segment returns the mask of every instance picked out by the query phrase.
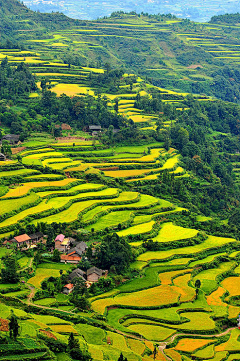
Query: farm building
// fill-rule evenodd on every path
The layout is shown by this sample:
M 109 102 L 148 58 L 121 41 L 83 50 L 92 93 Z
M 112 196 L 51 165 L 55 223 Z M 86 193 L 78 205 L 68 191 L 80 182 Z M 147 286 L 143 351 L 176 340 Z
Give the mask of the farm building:
M 88 248 L 85 242 L 80 242 L 75 245 L 75 247 L 71 248 L 67 251 L 67 255 L 74 255 L 81 256 L 85 253 L 87 248 Z
M 86 272 L 85 272 L 82 270 L 78 268 L 76 269 L 71 273 L 70 273 L 68 278 L 71 282 L 74 278 L 82 278 L 85 282 L 86 280 Z
M 99 278 L 103 276 L 104 271 L 94 266 L 87 270 L 87 281 L 92 282 L 96 282 L 100 279 Z
M 5 155 L 2 153 L 0 153 L 0 161 L 5 161 L 6 159 Z
M 44 236 L 42 232 L 37 232 L 33 234 L 30 234 L 29 237 L 31 238 L 31 242 L 34 244 L 38 243 L 39 242 L 43 241 L 43 236 Z
M 85 131 L 90 133 L 92 135 L 97 135 L 102 131 L 102 127 L 99 125 L 90 125 L 86 127 Z
M 73 291 L 74 287 L 74 285 L 70 283 L 68 284 L 66 284 L 63 289 L 63 293 L 65 294 L 69 294 Z
M 9 243 L 13 244 L 17 244 L 17 248 L 18 247 L 22 246 L 29 247 L 31 242 L 31 238 L 26 234 L 22 234 L 24 235 L 17 236 L 10 240 Z
M 55 239 L 55 249 L 59 250 L 61 252 L 66 252 L 68 248 L 69 250 L 70 244 L 70 242 L 69 238 L 64 238 L 66 237 L 62 234 L 58 235 Z
M 76 264 L 80 262 L 81 261 L 81 257 L 77 256 L 63 255 L 61 255 L 60 260 L 60 262 L 67 264 L 66 263 Z
M 7 141 L 11 144 L 17 144 L 19 141 L 20 136 L 18 135 L 12 134 L 8 134 L 4 136 L 3 135 L 2 140 L 6 140 Z

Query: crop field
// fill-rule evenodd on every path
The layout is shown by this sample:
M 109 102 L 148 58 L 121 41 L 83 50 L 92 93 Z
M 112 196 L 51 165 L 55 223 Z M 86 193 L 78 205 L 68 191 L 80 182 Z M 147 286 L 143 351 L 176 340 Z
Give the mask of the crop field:
M 68 185 L 77 179 L 62 179 L 64 180 L 56 181 L 50 181 L 44 182 L 38 183 L 40 182 L 32 182 L 24 183 L 20 186 L 10 190 L 7 194 L 1 197 L 0 198 L 0 199 L 9 198 L 16 198 L 21 197 L 27 194 L 27 193 L 35 188 L 48 187 L 57 188 L 61 189 L 60 188 Z
M 215 290 L 217 286 L 217 277 L 226 272 L 230 270 L 237 263 L 233 262 L 224 262 L 226 263 L 221 263 L 218 268 L 210 269 L 200 272 L 195 278 L 195 280 L 198 279 L 201 281 L 201 288 L 208 294 Z
M 31 204 L 35 203 L 39 198 L 37 194 L 33 193 L 21 198 L 13 199 L 0 200 L 0 203 L 1 215 L 8 213 L 12 211 L 16 211 L 20 209 L 22 207 Z
M 117 211 L 108 214 L 100 218 L 94 225 L 94 230 L 96 231 L 101 230 L 107 227 L 111 227 L 116 226 L 119 224 L 124 224 L 122 223 L 126 222 L 131 219 L 132 211 Z M 92 228 L 91 224 L 90 226 L 87 226 L 86 229 L 88 230 Z
M 131 227 L 125 230 L 118 232 L 118 234 L 120 237 L 124 237 L 131 234 L 133 235 L 136 234 L 147 233 L 151 231 L 153 226 L 155 222 L 154 221 L 150 221 L 150 222 L 143 223 L 139 225 Z
M 146 346 L 153 350 L 154 344 L 164 341 L 169 342 L 174 334 L 181 333 L 174 346 L 166 349 L 164 353 L 174 361 L 195 359 L 219 361 L 223 359 L 229 361 L 235 358 L 226 352 L 240 352 L 239 331 L 235 329 L 222 343 L 215 345 L 217 338 L 208 336 L 220 333 L 218 317 L 233 325 L 240 309 L 231 298 L 240 295 L 238 256 L 238 243 L 235 239 L 212 236 L 198 244 L 196 240 L 199 230 L 175 224 L 175 217 L 184 218 L 183 204 L 176 205 L 148 194 L 141 194 L 141 186 L 159 185 L 159 176 L 167 169 L 174 178 L 192 176 L 192 172 L 187 172 L 182 167 L 180 154 L 174 149 L 164 150 L 162 142 L 124 146 L 107 146 L 83 132 L 79 137 L 87 137 L 89 141 L 74 139 L 58 139 L 32 136 L 22 144 L 28 148 L 19 153 L 23 160 L 17 169 L 7 170 L 6 165 L 16 166 L 17 161 L 0 162 L 0 177 L 9 179 L 18 175 L 18 180 L 9 186 L 0 198 L 0 238 L 7 237 L 18 229 L 18 225 L 46 223 L 71 223 L 77 220 L 76 227 L 82 227 L 91 234 L 92 228 L 97 239 L 106 228 L 116 231 L 120 237 L 126 237 L 134 249 L 136 260 L 130 267 L 133 277 L 109 292 L 91 298 L 92 309 L 99 314 L 72 311 L 74 307 L 68 303 L 68 296 L 59 294 L 34 301 L 35 306 L 52 307 L 59 303 L 58 310 L 64 310 L 66 314 L 82 317 L 87 323 L 74 324 L 54 316 L 28 313 L 15 309 L 16 315 L 21 317 L 22 334 L 36 335 L 39 327 L 53 333 L 58 338 L 66 342 L 71 331 L 79 338 L 81 346 L 89 350 L 94 360 L 117 360 L 121 351 L 129 361 L 150 361 L 154 358 L 146 352 Z M 96 66 L 69 66 L 53 55 L 59 50 L 63 52 L 79 48 L 84 58 L 86 48 L 103 47 L 101 42 L 112 35 L 106 32 L 113 30 L 130 32 L 136 20 L 119 26 L 117 17 L 114 25 L 102 20 L 100 31 L 94 21 L 90 30 L 80 26 L 73 30 L 60 30 L 58 34 L 47 34 L 48 39 L 31 39 L 32 53 L 8 51 L 9 61 L 16 65 L 23 61 L 36 73 L 39 86 L 43 76 L 51 80 L 52 90 L 58 97 L 65 94 L 71 97 L 91 95 L 97 97 L 97 89 L 89 85 L 88 78 L 94 79 L 107 71 Z M 107 93 L 107 107 L 112 111 L 116 97 L 119 101 L 119 112 L 145 130 L 146 134 L 156 129 L 158 115 L 149 113 L 135 107 L 135 99 L 138 93 L 143 96 L 148 94 L 148 86 L 143 79 L 136 77 L 131 87 L 127 84 L 119 88 L 126 94 Z M 190 33 L 176 35 L 185 43 L 207 48 L 213 59 L 239 61 L 239 50 L 228 44 L 220 44 L 218 38 L 199 36 Z M 73 265 L 49 262 L 40 264 L 28 280 L 28 284 L 39 290 L 42 281 L 51 276 L 59 278 L 60 270 L 67 272 Z M 174 20 L 156 24 L 142 22 L 134 35 L 115 35 L 137 41 L 151 30 L 168 32 Z M 186 108 L 184 97 L 188 94 L 156 87 L 163 97 L 163 104 L 179 103 L 177 113 Z M 146 251 L 143 238 L 159 242 L 159 251 Z M 185 68 L 187 79 L 195 81 L 201 77 L 195 70 Z M 9 317 L 11 308 L 0 302 L 0 313 L 2 317 Z M 167 71 L 157 64 L 149 64 L 149 74 Z M 28 267 L 34 255 L 30 257 L 19 258 L 20 269 Z M 66 352 L 56 355 L 60 361 L 69 360 Z M 30 98 L 41 97 L 41 90 L 31 93 Z M 198 278 L 201 282 L 200 290 L 196 293 L 195 282 Z M 210 218 L 198 215 L 197 222 L 204 222 Z M 101 328 L 102 322 L 110 325 L 112 331 Z M 159 352 L 155 360 L 164 360 L 163 354 Z M 47 173 L 40 173 L 41 167 L 48 167 Z M 169 119 L 163 126 L 167 128 L 172 125 Z M 238 179 L 238 169 L 236 164 L 233 171 Z M 0 58 L 6 57 L 7 51 L 0 53 Z M 203 74 L 203 80 L 213 79 Z M 0 247 L 0 257 L 6 255 Z M 7 289 L 9 285 L 1 285 L 0 289 Z M 17 296 L 17 292 L 11 292 L 9 296 Z M 129 338 L 134 335 L 140 339 Z M 190 246 L 183 246 L 185 241 Z M 100 315 L 105 317 L 103 322 Z M 195 333 L 199 336 L 190 336 Z
M 198 231 L 194 229 L 190 229 L 177 226 L 176 226 L 171 222 L 169 223 L 165 223 L 163 224 L 157 237 L 154 238 L 155 241 L 160 242 L 170 242 L 194 237 L 197 235 Z
M 37 288 L 40 288 L 43 281 L 45 279 L 48 277 L 52 276 L 55 277 L 59 276 L 59 270 L 53 269 L 49 269 L 37 268 L 35 276 L 29 279 L 28 282 L 30 284 Z

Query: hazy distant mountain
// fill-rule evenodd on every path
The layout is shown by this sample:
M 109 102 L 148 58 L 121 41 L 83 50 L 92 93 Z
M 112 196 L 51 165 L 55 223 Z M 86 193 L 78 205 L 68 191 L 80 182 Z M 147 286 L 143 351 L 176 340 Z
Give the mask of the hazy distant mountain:
M 122 10 L 126 12 L 135 11 L 138 13 L 142 12 L 147 13 L 171 13 L 179 17 L 186 18 L 196 21 L 208 21 L 212 16 L 220 14 L 238 12 L 240 7 L 240 0 L 200 0 L 196 2 L 191 0 L 117 0 L 113 2 L 112 0 L 59 0 L 23 0 L 24 4 L 25 4 L 35 11 L 46 12 L 59 11 L 73 18 L 86 19 L 91 20 L 99 17 L 108 16 L 113 12 Z

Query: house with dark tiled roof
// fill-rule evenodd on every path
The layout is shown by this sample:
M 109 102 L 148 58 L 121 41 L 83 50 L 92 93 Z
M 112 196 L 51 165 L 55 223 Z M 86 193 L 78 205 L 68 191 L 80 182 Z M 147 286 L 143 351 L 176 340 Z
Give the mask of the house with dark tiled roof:
M 87 281 L 92 282 L 96 282 L 100 279 L 99 278 L 103 276 L 104 271 L 94 266 L 87 270 Z
M 5 140 L 9 142 L 11 144 L 17 144 L 19 141 L 20 136 L 15 134 L 7 134 L 2 137 L 2 141 Z
M 35 244 L 44 240 L 43 239 L 44 234 L 41 232 L 37 232 L 33 234 L 30 234 L 29 236 L 31 239 L 32 244 Z
M 68 278 L 71 283 L 74 280 L 72 279 L 79 278 L 80 278 L 84 280 L 85 282 L 87 277 L 86 274 L 86 272 L 85 272 L 79 268 L 76 269 L 72 272 L 69 274 Z
M 67 255 L 76 255 L 81 256 L 86 252 L 87 248 L 88 248 L 86 243 L 84 242 L 80 242 L 76 244 L 75 247 L 71 248 L 67 251 Z

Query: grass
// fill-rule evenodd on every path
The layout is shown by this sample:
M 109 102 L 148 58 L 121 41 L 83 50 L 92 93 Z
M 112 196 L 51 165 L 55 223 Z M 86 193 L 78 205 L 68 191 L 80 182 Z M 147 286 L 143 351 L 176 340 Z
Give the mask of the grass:
M 89 190 L 97 190 L 102 188 L 105 187 L 101 184 L 85 183 L 86 184 L 81 184 L 65 190 L 50 191 L 38 192 L 38 194 L 40 197 L 44 197 L 55 194 L 60 194 L 62 195 L 74 192 L 83 192 Z
M 35 276 L 30 278 L 27 282 L 37 288 L 41 288 L 41 283 L 47 278 L 51 276 L 55 277 L 59 277 L 59 270 L 54 269 L 48 270 L 50 269 L 38 268 L 37 269 L 35 273 Z
M 0 224 L 2 228 L 3 227 L 10 226 L 15 224 L 25 219 L 26 217 L 31 216 L 37 213 L 45 211 L 50 209 L 51 207 L 44 201 L 37 205 L 38 206 L 31 207 L 23 211 L 16 215 L 6 219 Z
M 225 262 L 220 264 L 218 268 L 208 269 L 201 272 L 195 276 L 194 281 L 194 283 L 197 279 L 201 281 L 201 288 L 205 293 L 209 294 L 216 289 L 218 284 L 217 281 L 217 277 L 222 274 L 228 271 L 234 266 L 235 262 L 234 261 L 230 262 Z
M 145 338 L 149 340 L 158 341 L 162 341 L 173 335 L 176 331 L 174 330 L 159 326 L 143 324 L 138 324 L 140 325 L 133 325 L 129 326 L 129 329 L 140 334 L 141 335 Z
M 55 302 L 57 300 L 54 298 L 43 298 L 45 299 L 41 299 L 34 302 L 35 304 L 44 306 L 48 306 Z
M 126 222 L 131 219 L 132 211 L 115 211 L 117 212 L 112 212 L 106 215 L 101 217 L 97 222 L 92 225 L 87 226 L 86 229 L 89 230 L 93 227 L 95 231 L 97 231 L 105 229 L 107 227 L 111 227 L 116 226 L 125 222 Z
M 134 352 L 140 355 L 143 355 L 143 353 L 145 350 L 145 345 L 141 342 L 137 340 L 129 338 L 127 340 L 128 347 Z
M 46 187 L 59 187 L 66 186 L 76 180 L 67 178 L 62 180 L 56 181 L 47 181 L 39 183 L 40 182 L 33 182 L 23 183 L 23 185 L 19 186 L 14 189 L 10 189 L 8 193 L 5 195 L 1 197 L 1 199 L 8 198 L 14 198 L 21 197 L 27 194 L 30 190 L 34 190 L 35 188 Z
M 52 88 L 51 91 L 54 92 L 59 96 L 62 94 L 66 94 L 68 96 L 75 96 L 79 94 L 88 94 L 92 96 L 94 96 L 94 91 L 90 88 L 84 86 L 80 86 L 77 84 L 69 84 L 59 83 Z
M 0 302 L 0 312 L 1 318 L 7 319 L 11 314 L 11 310 L 13 310 L 14 313 L 17 317 L 22 318 L 28 318 L 29 316 L 26 312 L 20 309 L 15 308 L 11 306 L 8 306 Z
M 106 334 L 104 330 L 100 328 L 85 324 L 76 324 L 75 327 L 79 334 L 79 335 L 83 336 L 86 341 L 91 344 L 98 345 L 99 345 L 103 344 L 103 340 L 106 336 Z
M 200 348 L 201 348 L 204 346 L 214 342 L 214 340 L 208 339 L 206 340 L 194 338 L 182 338 L 178 343 L 175 348 L 175 350 L 180 351 L 189 352 L 193 352 Z
M 197 254 L 209 249 L 209 250 L 216 247 L 221 247 L 228 244 L 229 243 L 236 242 L 236 240 L 231 238 L 227 238 L 212 236 L 208 236 L 208 237 L 205 241 L 200 244 L 192 246 L 174 249 L 167 250 L 165 251 L 147 252 L 139 256 L 138 256 L 137 260 L 140 261 L 161 260 L 167 259 L 178 255 L 188 255 Z
M 21 176 L 21 175 L 24 176 L 30 174 L 40 173 L 36 170 L 32 169 L 27 169 L 23 168 L 25 169 L 20 169 L 9 171 L 4 171 L 0 172 L 0 176 L 1 178 L 4 177 Z
M 212 345 L 214 344 L 210 345 L 205 348 L 194 353 L 194 357 L 197 357 L 201 359 L 209 359 L 213 358 L 215 354 L 214 345 Z
M 31 193 L 31 194 L 22 198 L 13 199 L 5 200 L 0 200 L 0 203 L 1 215 L 3 215 L 10 212 L 19 210 L 21 207 L 26 206 L 32 204 L 38 200 L 39 198 L 37 194 L 33 193 Z
M 130 235 L 142 234 L 151 232 L 152 229 L 154 224 L 155 224 L 155 221 L 151 221 L 149 222 L 140 224 L 140 225 L 133 226 L 131 227 L 118 232 L 117 233 L 120 237 L 124 237 Z
M 177 287 L 181 295 L 180 300 L 180 302 L 189 302 L 193 300 L 196 294 L 195 289 L 189 286 L 189 283 L 191 279 L 191 274 L 187 274 L 178 277 L 173 280 L 174 285 Z
M 107 339 L 110 339 L 113 347 L 119 349 L 119 350 L 128 352 L 130 351 L 126 343 L 126 339 L 121 335 L 120 334 L 109 331 L 107 333 Z
M 161 242 L 165 242 L 163 243 L 175 241 L 194 237 L 197 235 L 198 231 L 194 229 L 180 227 L 175 225 L 171 222 L 169 222 L 163 224 L 159 232 L 158 236 L 153 239 L 154 241 Z
M 240 349 L 240 343 L 238 339 L 240 335 L 240 330 L 236 329 L 235 329 L 231 331 L 230 337 L 228 341 L 219 345 L 215 347 L 215 351 L 239 351 Z M 231 359 L 234 360 L 234 359 L 235 358 Z
M 240 295 L 240 278 L 238 277 L 229 277 L 225 279 L 224 279 L 221 284 L 224 289 L 226 289 L 231 297 Z
M 218 258 L 218 257 L 225 256 L 226 256 L 227 253 L 226 252 L 222 252 L 220 253 L 214 254 L 202 259 L 194 261 L 189 264 L 190 267 L 200 266 L 200 265 L 209 263 Z
M 129 306 L 133 305 L 143 307 L 158 306 L 176 302 L 179 296 L 179 293 L 169 286 L 158 286 L 156 287 L 128 294 L 123 294 L 117 295 L 114 299 L 114 303 Z
M 134 169 L 124 170 L 108 171 L 104 171 L 105 176 L 115 178 L 129 178 L 146 174 L 153 171 L 157 171 L 157 170 L 153 168 L 151 169 Z
M 211 318 L 211 314 L 204 312 L 185 312 L 181 313 L 181 316 L 186 318 L 189 320 L 188 321 L 180 325 L 176 326 L 171 326 L 180 330 L 192 331 L 193 330 L 197 332 L 198 331 L 204 331 L 202 330 L 210 331 L 215 329 L 216 327 L 215 323 Z

